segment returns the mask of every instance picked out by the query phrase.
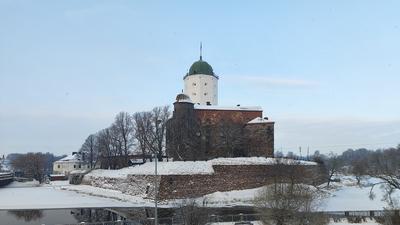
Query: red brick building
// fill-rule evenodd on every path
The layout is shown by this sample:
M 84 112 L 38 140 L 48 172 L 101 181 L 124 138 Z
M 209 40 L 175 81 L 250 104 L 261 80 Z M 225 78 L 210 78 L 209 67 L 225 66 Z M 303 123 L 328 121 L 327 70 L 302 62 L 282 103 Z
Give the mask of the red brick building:
M 274 123 L 267 118 L 263 118 L 263 110 L 259 107 L 243 107 L 239 106 L 231 107 L 225 107 L 210 105 L 201 105 L 192 103 L 189 97 L 184 94 L 179 94 L 174 105 L 173 117 L 167 122 L 167 137 L 166 152 L 168 157 L 172 157 L 175 160 L 205 160 L 220 157 L 239 157 L 256 156 L 273 157 L 274 149 Z

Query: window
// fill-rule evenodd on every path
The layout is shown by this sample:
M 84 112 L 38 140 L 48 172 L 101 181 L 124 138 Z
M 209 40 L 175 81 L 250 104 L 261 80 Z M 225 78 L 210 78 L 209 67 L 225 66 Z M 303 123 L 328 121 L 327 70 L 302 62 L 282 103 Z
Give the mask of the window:
M 196 96 L 196 93 L 192 93 L 192 95 Z
M 205 97 L 207 94 L 208 93 L 204 93 Z
M 57 168 L 61 168 L 59 164 L 57 167 Z
M 207 83 L 204 83 L 204 86 L 207 86 Z
M 79 168 L 81 168 L 81 165 L 79 165 Z
M 191 84 L 194 86 L 196 86 L 196 83 Z
M 74 168 L 76 168 L 76 165 L 74 165 Z

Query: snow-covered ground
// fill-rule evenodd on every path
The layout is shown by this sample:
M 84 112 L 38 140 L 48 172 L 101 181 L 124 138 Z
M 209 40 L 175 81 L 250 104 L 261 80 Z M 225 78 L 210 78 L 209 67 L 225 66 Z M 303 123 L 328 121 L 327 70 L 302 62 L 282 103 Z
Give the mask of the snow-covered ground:
M 34 182 L 24 183 L 14 182 L 6 187 L 0 188 L 0 209 L 28 209 L 51 208 L 74 208 L 97 207 L 128 207 L 153 206 L 152 200 L 130 195 L 124 194 L 119 191 L 99 188 L 87 185 L 71 185 L 64 181 L 55 181 L 48 185 L 39 185 Z M 389 205 L 384 201 L 382 201 L 383 191 L 379 188 L 375 188 L 376 199 L 372 200 L 369 197 L 369 187 L 360 187 L 356 185 L 356 180 L 352 177 L 348 176 L 344 176 L 341 183 L 334 183 L 327 193 L 330 195 L 325 204 L 321 206 L 321 211 L 345 211 L 368 210 L 381 210 Z M 224 192 L 216 192 L 197 199 L 198 204 L 210 207 L 251 206 L 253 198 L 261 188 L 256 188 L 252 189 Z M 161 206 L 166 207 L 176 205 L 178 201 L 160 202 Z M 362 183 L 366 186 L 368 182 L 377 181 L 372 179 L 368 179 Z M 400 199 L 400 194 L 395 192 L 395 197 Z
M 131 207 L 133 203 L 120 201 L 111 198 L 107 198 L 87 195 L 72 191 L 68 191 L 59 189 L 60 185 L 64 185 L 66 183 L 56 183 L 52 185 L 48 185 L 38 186 L 38 184 L 34 182 L 24 183 L 15 182 L 10 185 L 0 188 L 0 210 L 9 209 L 39 209 L 72 208 L 84 208 L 107 207 Z
M 384 190 L 380 186 L 376 186 L 373 190 L 375 196 L 373 200 L 369 198 L 369 194 L 371 189 L 371 184 L 380 182 L 375 178 L 367 178 L 363 179 L 360 186 L 357 183 L 356 179 L 352 176 L 340 176 L 341 183 L 332 183 L 332 188 L 334 188 L 330 190 L 331 197 L 328 198 L 325 205 L 321 208 L 326 211 L 345 211 L 368 210 L 381 210 L 388 206 L 388 203 L 383 199 L 384 195 Z M 400 195 L 399 191 L 395 191 L 392 196 L 396 199 L 400 199 Z

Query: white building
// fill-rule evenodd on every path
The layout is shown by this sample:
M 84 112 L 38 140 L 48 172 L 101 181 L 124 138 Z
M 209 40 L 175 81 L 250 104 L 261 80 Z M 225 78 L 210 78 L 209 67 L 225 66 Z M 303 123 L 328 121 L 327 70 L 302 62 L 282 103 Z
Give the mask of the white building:
M 190 97 L 190 98 L 194 104 L 207 105 L 218 105 L 218 81 L 219 77 L 214 73 L 212 67 L 207 62 L 202 60 L 202 56 L 200 54 L 200 59 L 192 64 L 190 68 L 188 73 L 184 77 L 184 94 Z
M 56 174 L 63 174 L 68 175 L 73 171 L 85 170 L 90 169 L 90 168 L 89 164 L 83 161 L 81 155 L 75 152 L 71 155 L 67 156 L 53 163 L 53 173 Z

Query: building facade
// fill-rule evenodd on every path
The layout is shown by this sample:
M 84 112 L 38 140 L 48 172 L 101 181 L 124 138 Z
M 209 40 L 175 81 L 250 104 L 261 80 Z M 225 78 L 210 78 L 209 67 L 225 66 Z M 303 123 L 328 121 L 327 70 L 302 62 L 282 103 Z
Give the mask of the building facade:
M 200 60 L 193 63 L 188 72 L 184 78 L 184 92 L 178 95 L 174 104 L 174 109 L 172 118 L 167 122 L 166 133 L 166 155 L 176 160 L 206 160 L 219 157 L 247 157 L 256 156 L 273 157 L 274 149 L 274 122 L 263 116 L 263 110 L 259 107 L 243 107 L 239 106 L 231 107 L 224 107 L 218 106 L 218 78 L 213 71 L 212 67 L 200 57 Z
M 53 163 L 53 173 L 56 174 L 61 174 L 68 175 L 73 171 L 82 171 L 90 169 L 90 165 L 86 162 L 84 161 L 82 155 L 76 152 L 73 152 L 72 155 L 67 156 Z

